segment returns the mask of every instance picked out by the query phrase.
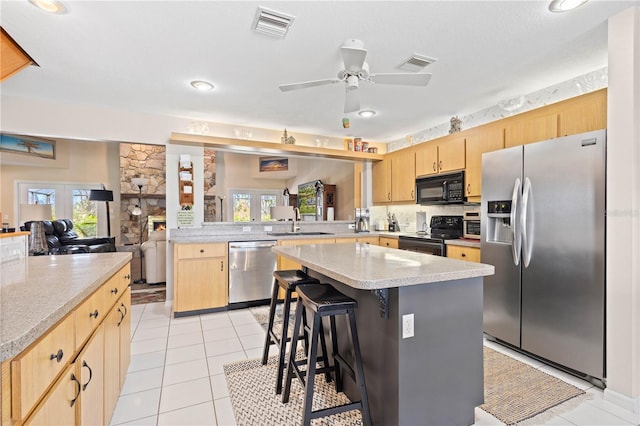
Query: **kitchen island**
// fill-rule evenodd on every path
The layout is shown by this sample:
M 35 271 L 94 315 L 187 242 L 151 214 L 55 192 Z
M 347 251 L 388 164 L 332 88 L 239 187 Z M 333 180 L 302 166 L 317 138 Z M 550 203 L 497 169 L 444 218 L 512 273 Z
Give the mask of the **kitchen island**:
M 274 246 L 273 251 L 302 265 L 310 275 L 332 285 L 358 302 L 356 317 L 373 424 L 385 425 L 468 425 L 474 423 L 474 408 L 484 402 L 483 388 L 482 277 L 495 273 L 493 266 L 364 244 Z M 338 318 L 339 344 L 343 348 L 350 347 L 345 320 Z M 358 396 L 354 383 L 347 379 L 344 392 L 352 399 Z

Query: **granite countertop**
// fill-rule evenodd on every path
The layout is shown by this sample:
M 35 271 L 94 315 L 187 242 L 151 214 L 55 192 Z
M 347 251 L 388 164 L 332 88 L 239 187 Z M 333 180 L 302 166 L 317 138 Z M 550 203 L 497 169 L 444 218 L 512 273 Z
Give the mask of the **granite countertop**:
M 479 263 L 462 261 L 448 258 L 372 245 L 355 243 L 351 244 L 321 245 L 275 246 L 271 249 L 277 254 L 297 262 L 310 269 L 357 289 L 376 289 L 397 287 L 485 276 L 494 274 L 494 266 Z
M 0 361 L 14 357 L 36 340 L 106 281 L 110 277 L 131 260 L 131 253 L 114 252 L 110 253 L 81 254 L 50 256 L 33 256 L 3 264 L 0 276 Z
M 453 239 L 451 240 L 445 240 L 445 244 L 450 245 L 455 245 L 460 246 L 471 247 L 480 248 L 481 244 L 480 240 L 468 239 Z

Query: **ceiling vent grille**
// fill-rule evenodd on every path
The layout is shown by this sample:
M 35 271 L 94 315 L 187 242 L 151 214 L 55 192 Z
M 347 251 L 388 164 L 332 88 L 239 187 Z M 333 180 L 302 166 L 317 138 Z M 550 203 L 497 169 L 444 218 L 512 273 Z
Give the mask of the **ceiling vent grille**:
M 289 15 L 262 7 L 258 7 L 256 15 L 254 19 L 253 26 L 254 30 L 260 33 L 274 37 L 280 38 L 284 38 L 288 32 L 295 18 L 294 16 Z
M 421 70 L 427 66 L 437 61 L 437 59 L 418 54 L 414 54 L 412 57 L 399 66 L 400 69 L 416 72 Z

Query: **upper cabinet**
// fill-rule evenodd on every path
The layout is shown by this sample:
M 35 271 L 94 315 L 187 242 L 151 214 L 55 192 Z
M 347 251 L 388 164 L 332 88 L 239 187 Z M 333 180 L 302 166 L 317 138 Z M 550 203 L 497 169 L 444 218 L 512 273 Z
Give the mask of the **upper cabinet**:
M 412 149 L 398 151 L 391 155 L 391 170 L 392 174 L 391 183 L 391 197 L 393 202 L 411 201 L 415 201 L 415 155 Z
M 542 141 L 558 137 L 558 114 L 553 112 L 536 115 L 525 113 L 511 119 L 505 124 L 505 147 L 510 147 Z
M 465 137 L 460 134 L 454 134 L 421 144 L 416 147 L 415 172 L 415 176 L 423 176 L 452 171 L 465 169 Z
M 563 136 L 582 133 L 607 128 L 607 89 L 602 89 L 597 91 L 562 102 L 562 107 L 559 112 L 559 125 L 558 132 L 559 136 Z
M 391 158 L 387 157 L 382 161 L 372 164 L 372 188 L 373 192 L 372 197 L 374 203 L 388 203 L 392 201 L 391 194 L 391 181 L 392 169 L 391 164 L 392 162 Z
M 504 148 L 504 128 L 499 124 L 490 124 L 471 129 L 466 132 L 466 160 L 465 183 L 465 196 L 469 198 L 478 197 L 478 201 L 481 194 L 482 160 L 482 153 L 499 150 Z

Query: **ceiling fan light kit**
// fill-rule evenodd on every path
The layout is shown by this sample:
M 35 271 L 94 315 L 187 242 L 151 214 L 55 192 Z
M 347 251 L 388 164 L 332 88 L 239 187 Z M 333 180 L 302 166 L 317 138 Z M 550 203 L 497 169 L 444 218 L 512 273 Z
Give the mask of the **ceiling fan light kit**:
M 429 82 L 432 74 L 422 73 L 415 74 L 403 73 L 388 73 L 380 74 L 370 73 L 368 64 L 365 61 L 367 52 L 362 41 L 355 39 L 347 39 L 341 47 L 341 51 L 343 60 L 343 69 L 337 73 L 337 78 L 319 80 L 279 85 L 280 90 L 284 92 L 341 82 L 345 82 L 345 96 L 344 113 L 356 112 L 360 110 L 359 82 L 364 81 L 370 83 L 395 85 L 426 86 Z

